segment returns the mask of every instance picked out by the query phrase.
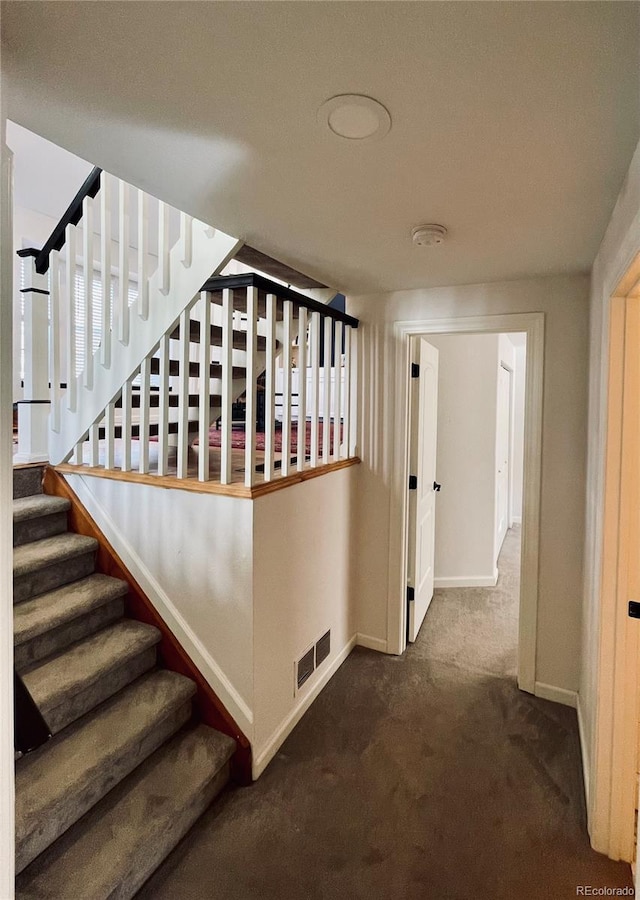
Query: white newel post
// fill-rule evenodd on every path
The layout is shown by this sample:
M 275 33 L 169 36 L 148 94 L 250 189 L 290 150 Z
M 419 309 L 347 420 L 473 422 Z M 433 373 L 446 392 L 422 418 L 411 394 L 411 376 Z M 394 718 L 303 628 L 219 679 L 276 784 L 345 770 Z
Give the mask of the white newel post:
M 36 273 L 34 257 L 28 257 L 25 276 L 25 286 L 22 290 L 24 301 L 24 334 L 25 338 L 24 361 L 24 382 L 23 399 L 18 402 L 18 452 L 13 459 L 15 463 L 25 463 L 48 461 L 48 432 L 50 405 L 48 378 L 48 308 L 49 296 L 47 276 Z

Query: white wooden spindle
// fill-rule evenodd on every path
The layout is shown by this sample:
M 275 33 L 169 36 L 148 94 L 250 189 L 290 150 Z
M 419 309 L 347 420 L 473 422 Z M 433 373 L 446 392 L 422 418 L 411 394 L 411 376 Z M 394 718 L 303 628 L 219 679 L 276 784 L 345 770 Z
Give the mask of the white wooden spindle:
M 222 318 L 222 351 L 221 355 L 222 373 L 221 445 L 221 469 L 220 480 L 223 485 L 231 483 L 232 433 L 232 407 L 233 403 L 232 388 L 233 315 L 233 298 L 232 291 L 226 287 L 223 291 Z
M 160 271 L 160 289 L 164 294 L 168 294 L 170 285 L 170 276 L 169 272 L 170 252 L 169 238 L 170 222 L 170 209 L 164 202 L 160 201 L 158 207 L 158 264 Z
M 84 461 L 83 456 L 83 449 L 85 440 L 87 436 L 86 433 L 74 446 L 71 459 L 71 463 L 75 465 L 82 465 Z
M 186 269 L 191 266 L 192 262 L 193 234 L 193 218 L 182 211 L 180 217 L 181 251 L 181 260 Z
M 123 181 L 119 179 L 119 199 L 118 208 L 119 222 L 118 275 L 119 280 L 118 301 L 118 336 L 121 343 L 128 346 L 130 333 L 130 316 L 128 291 L 129 285 L 129 257 L 130 235 L 129 185 Z
M 266 358 L 265 381 L 265 435 L 264 480 L 268 481 L 272 480 L 274 472 L 275 407 L 275 371 L 276 351 L 275 330 L 277 297 L 273 294 L 267 294 L 266 301 Z
M 247 317 L 246 378 L 245 437 L 245 487 L 252 487 L 254 477 L 256 452 L 255 448 L 256 440 L 257 392 L 256 334 L 258 310 L 258 288 L 253 286 L 248 286 L 246 300 Z
M 336 461 L 340 458 L 341 435 L 342 425 L 342 410 L 341 406 L 342 398 L 342 349 L 344 326 L 342 322 L 334 321 L 334 367 L 333 367 L 335 383 L 333 397 L 334 408 L 333 425 L 333 456 Z
M 352 328 L 350 336 L 350 368 L 351 376 L 350 397 L 350 407 L 349 411 L 350 421 L 350 428 L 347 436 L 348 444 L 348 453 L 349 457 L 355 456 L 358 445 L 357 437 L 358 417 L 358 384 L 364 382 L 358 380 L 358 375 L 359 367 L 358 362 L 360 354 L 359 351 L 359 328 Z
M 137 212 L 138 216 L 138 315 L 144 320 L 148 319 L 149 311 L 148 268 L 148 196 L 143 190 L 138 190 Z
M 76 292 L 76 227 L 72 225 L 67 225 L 65 232 L 66 262 L 65 304 L 66 310 L 67 358 L 66 373 L 67 391 L 66 395 L 67 401 L 67 406 L 70 411 L 75 411 L 76 407 L 77 388 L 76 381 L 76 329 L 77 325 Z
M 158 475 L 163 476 L 167 475 L 168 469 L 169 409 L 169 337 L 166 333 L 160 340 L 158 351 L 159 363 L 159 398 L 158 421 Z
M 351 381 L 352 377 L 351 354 L 352 331 L 351 326 L 345 325 L 345 342 L 344 389 L 342 453 L 343 457 L 348 458 L 351 454 L 350 446 L 351 412 L 351 392 L 352 388 Z
M 49 371 L 50 393 L 50 424 L 52 429 L 57 432 L 60 427 L 60 415 L 59 404 L 61 376 L 60 327 L 61 314 L 60 289 L 60 256 L 59 251 L 53 250 L 50 255 L 49 278 L 50 317 L 49 328 Z
M 322 432 L 323 436 L 322 445 L 322 458 L 323 464 L 327 464 L 329 460 L 331 429 L 331 397 L 332 393 L 331 376 L 331 357 L 333 330 L 333 320 L 327 315 L 324 321 L 324 355 L 323 378 L 324 384 L 322 417 L 323 421 Z
M 94 273 L 93 250 L 93 199 L 87 196 L 83 201 L 83 208 L 82 231 L 83 239 L 82 243 L 84 295 L 84 375 L 83 379 L 85 387 L 90 390 L 93 388 L 93 277 Z
M 292 417 L 291 364 L 292 327 L 293 305 L 291 301 L 283 300 L 283 350 L 281 355 L 283 370 L 283 388 L 282 407 L 283 411 L 281 441 L 282 450 L 281 459 L 281 472 L 283 476 L 289 475 L 291 455 L 291 421 Z
M 210 376 L 211 356 L 210 328 L 211 324 L 211 298 L 208 292 L 202 291 L 200 295 L 200 318 L 201 338 L 198 350 L 199 374 L 199 409 L 198 472 L 199 481 L 204 482 L 209 480 L 210 460 L 209 434 L 211 415 L 211 380 Z
M 139 402 L 139 455 L 138 472 L 145 474 L 149 472 L 150 404 L 150 369 L 151 365 L 149 355 L 141 362 L 140 373 Z
M 178 358 L 179 365 L 178 404 L 178 436 L 177 459 L 177 478 L 186 478 L 188 473 L 188 446 L 189 442 L 188 421 L 189 368 L 190 328 L 190 307 L 182 311 L 180 318 Z
M 319 404 L 319 348 L 320 326 L 320 315 L 317 311 L 311 314 L 310 329 L 310 349 L 311 384 L 310 411 L 311 422 L 310 433 L 310 461 L 311 467 L 316 467 L 318 463 Z
M 109 403 L 105 411 L 104 427 L 105 431 L 105 450 L 104 465 L 105 469 L 110 470 L 115 469 L 115 443 L 114 439 L 115 425 L 115 412 L 114 403 Z
M 99 464 L 99 423 L 94 423 L 89 430 L 89 465 L 96 468 Z
M 297 433 L 297 471 L 303 471 L 306 460 L 306 418 L 307 406 L 306 397 L 307 375 L 307 311 L 306 307 L 300 307 L 298 313 L 299 317 L 298 328 L 298 410 Z
M 121 467 L 122 471 L 131 471 L 132 437 L 132 379 L 129 379 L 124 385 L 122 389 L 121 404 L 121 439 L 122 443 L 121 462 Z M 134 373 L 134 377 L 138 373 Z
M 100 352 L 102 365 L 108 369 L 111 364 L 111 338 L 112 304 L 111 287 L 112 283 L 111 264 L 111 247 L 112 237 L 111 214 L 111 204 L 112 188 L 111 177 L 104 172 L 101 177 L 100 200 L 100 249 L 102 300 L 101 346 Z

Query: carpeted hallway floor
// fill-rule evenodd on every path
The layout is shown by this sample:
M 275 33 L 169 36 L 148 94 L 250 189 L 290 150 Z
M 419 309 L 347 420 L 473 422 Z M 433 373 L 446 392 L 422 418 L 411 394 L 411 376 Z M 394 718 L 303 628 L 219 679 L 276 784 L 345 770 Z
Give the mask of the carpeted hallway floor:
M 621 887 L 631 885 L 630 868 L 591 851 L 586 832 L 576 717 L 574 711 L 519 692 L 515 686 L 519 537 L 515 529 L 508 534 L 500 561 L 500 578 L 497 588 L 437 591 L 416 644 L 401 659 L 358 649 L 350 656 L 298 726 L 260 780 L 252 788 L 231 790 L 195 827 L 138 895 L 146 900 L 408 900 L 571 900 L 578 886 Z

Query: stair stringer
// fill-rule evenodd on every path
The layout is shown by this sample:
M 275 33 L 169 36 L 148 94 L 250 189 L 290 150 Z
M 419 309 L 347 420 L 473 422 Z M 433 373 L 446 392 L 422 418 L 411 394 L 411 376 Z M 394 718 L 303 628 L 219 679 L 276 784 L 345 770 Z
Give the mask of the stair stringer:
M 170 253 L 170 287 L 166 296 L 161 290 L 161 274 L 158 270 L 149 278 L 149 314 L 147 319 L 139 318 L 134 305 L 130 310 L 130 332 L 128 344 L 119 341 L 114 330 L 109 368 L 102 365 L 99 353 L 94 354 L 89 364 L 93 366 L 93 389 L 85 388 L 84 372 L 78 376 L 75 409 L 68 409 L 66 393 L 60 399 L 59 431 L 49 430 L 49 459 L 54 465 L 68 460 L 74 448 L 94 423 L 102 417 L 108 404 L 115 400 L 123 386 L 154 348 L 162 336 L 175 327 L 183 310 L 189 305 L 207 279 L 221 270 L 234 255 L 243 242 L 230 236 L 194 219 L 192 262 L 188 268 L 183 263 L 181 241 L 176 242 Z

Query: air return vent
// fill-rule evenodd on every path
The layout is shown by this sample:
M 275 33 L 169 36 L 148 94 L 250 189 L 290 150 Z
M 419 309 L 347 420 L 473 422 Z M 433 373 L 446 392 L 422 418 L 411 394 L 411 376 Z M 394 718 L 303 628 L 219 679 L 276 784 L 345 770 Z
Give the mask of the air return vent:
M 315 646 L 315 662 L 316 668 L 330 655 L 330 629 L 319 639 Z
M 297 688 L 299 689 L 303 685 L 313 672 L 315 667 L 314 661 L 315 657 L 315 647 L 312 646 L 296 664 L 296 674 Z

